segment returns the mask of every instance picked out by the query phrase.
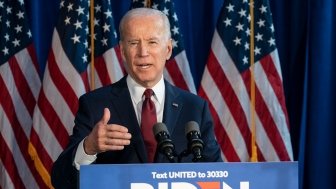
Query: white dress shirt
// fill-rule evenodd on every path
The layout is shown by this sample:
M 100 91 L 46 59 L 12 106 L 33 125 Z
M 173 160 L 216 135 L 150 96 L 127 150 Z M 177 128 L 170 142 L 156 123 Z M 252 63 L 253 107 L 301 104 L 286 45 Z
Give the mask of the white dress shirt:
M 132 103 L 136 113 L 137 120 L 140 126 L 141 121 L 141 117 L 142 105 L 144 98 L 143 94 L 146 88 L 140 85 L 132 78 L 128 75 L 126 79 L 128 90 L 129 90 L 132 101 Z M 160 80 L 152 89 L 154 93 L 152 97 L 151 98 L 155 104 L 157 119 L 158 122 L 162 122 L 163 116 L 164 105 L 165 93 L 165 88 L 163 76 Z M 77 149 L 74 161 L 74 165 L 78 171 L 80 169 L 80 165 L 86 165 L 90 164 L 96 160 L 97 156 L 96 155 L 98 154 L 93 155 L 89 155 L 85 153 L 83 144 L 84 142 L 84 138 L 79 145 Z

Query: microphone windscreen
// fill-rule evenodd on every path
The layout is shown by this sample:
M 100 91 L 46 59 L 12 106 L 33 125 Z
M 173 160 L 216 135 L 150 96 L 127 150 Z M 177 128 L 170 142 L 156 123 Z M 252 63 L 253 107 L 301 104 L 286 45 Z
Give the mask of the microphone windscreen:
M 196 132 L 200 133 L 199 124 L 196 122 L 194 121 L 190 121 L 186 123 L 185 128 L 185 135 L 186 135 L 192 131 L 196 131 Z
M 155 137 L 158 133 L 159 133 L 163 131 L 164 131 L 168 134 L 169 134 L 168 130 L 165 124 L 163 123 L 156 123 L 153 127 L 153 132 Z

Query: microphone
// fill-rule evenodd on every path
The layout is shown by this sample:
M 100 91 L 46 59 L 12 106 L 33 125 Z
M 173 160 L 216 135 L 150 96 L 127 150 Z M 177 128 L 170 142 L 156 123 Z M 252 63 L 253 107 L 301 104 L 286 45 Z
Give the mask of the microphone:
M 174 159 L 176 155 L 175 151 L 175 147 L 171 139 L 170 138 L 169 132 L 167 129 L 166 125 L 163 123 L 156 123 L 153 127 L 153 131 L 155 138 L 157 142 L 157 147 L 158 151 L 166 156 L 171 163 L 174 163 L 175 161 Z
M 192 153 L 194 157 L 193 161 L 196 162 L 202 160 L 203 157 L 202 156 L 203 148 L 204 144 L 202 140 L 198 123 L 194 121 L 190 121 L 186 123 L 185 130 L 185 134 L 188 140 L 188 151 Z

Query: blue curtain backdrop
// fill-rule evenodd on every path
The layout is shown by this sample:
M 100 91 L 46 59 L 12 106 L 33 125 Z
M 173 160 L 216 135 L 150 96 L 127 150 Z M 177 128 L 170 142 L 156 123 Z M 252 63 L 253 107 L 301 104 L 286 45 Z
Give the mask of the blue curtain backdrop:
M 333 0 L 269 0 L 273 14 L 273 18 L 278 49 L 282 68 L 286 99 L 290 122 L 293 148 L 295 160 L 299 161 L 300 187 L 305 189 L 316 188 L 332 188 L 336 181 L 332 177 L 332 172 L 335 168 L 335 158 L 336 113 L 335 92 L 336 88 L 334 79 L 336 70 L 333 55 L 336 55 L 336 20 L 336 6 Z M 224 0 L 175 0 L 175 5 L 184 39 L 187 54 L 196 86 L 198 88 L 209 51 L 215 25 L 220 10 Z M 51 40 L 54 25 L 57 19 L 60 0 L 25 0 L 30 20 L 42 76 Z M 121 17 L 129 8 L 131 0 L 112 0 L 115 25 L 118 26 Z

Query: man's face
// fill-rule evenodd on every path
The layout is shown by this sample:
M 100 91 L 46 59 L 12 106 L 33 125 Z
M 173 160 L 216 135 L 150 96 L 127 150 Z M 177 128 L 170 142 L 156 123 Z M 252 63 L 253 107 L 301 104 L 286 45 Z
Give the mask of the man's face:
M 128 22 L 125 23 L 123 39 L 120 44 L 121 51 L 123 60 L 125 62 L 125 66 L 128 73 L 136 82 L 143 86 L 147 88 L 152 87 L 161 79 L 163 72 L 166 60 L 170 58 L 172 51 L 172 46 L 171 39 L 167 39 L 164 26 L 162 21 L 160 18 L 147 16 L 145 17 L 138 17 L 129 19 Z

